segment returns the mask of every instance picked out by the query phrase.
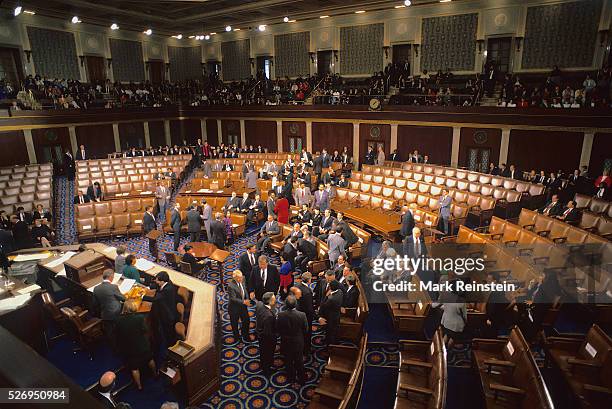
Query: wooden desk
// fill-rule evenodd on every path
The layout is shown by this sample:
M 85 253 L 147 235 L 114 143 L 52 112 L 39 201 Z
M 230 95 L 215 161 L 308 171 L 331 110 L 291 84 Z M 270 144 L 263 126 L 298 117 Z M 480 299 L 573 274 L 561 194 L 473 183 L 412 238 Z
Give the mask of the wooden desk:
M 385 239 L 393 240 L 401 228 L 400 218 L 399 214 L 392 212 L 385 212 L 363 207 L 356 207 L 335 201 L 332 204 L 332 210 L 343 212 L 345 217 L 351 220 L 358 226 L 362 228 L 370 227 L 382 234 Z
M 194 257 L 200 259 L 209 258 L 217 248 L 214 244 L 205 242 L 191 242 L 186 244 L 191 246 L 193 250 Z
M 184 187 L 180 192 L 181 195 L 186 195 L 200 197 L 230 197 L 234 191 L 236 192 L 238 197 L 241 197 L 244 192 L 248 193 L 250 197 L 254 199 L 255 189 L 242 189 L 226 188 L 201 192 L 197 190 L 191 190 Z

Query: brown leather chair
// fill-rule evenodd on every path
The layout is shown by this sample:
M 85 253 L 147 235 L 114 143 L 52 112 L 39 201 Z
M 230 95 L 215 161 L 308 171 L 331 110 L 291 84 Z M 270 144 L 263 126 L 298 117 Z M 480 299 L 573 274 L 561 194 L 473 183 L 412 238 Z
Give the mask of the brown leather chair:
M 108 202 L 100 202 L 92 204 L 94 207 L 94 211 L 96 216 L 102 216 L 110 214 L 110 203 Z
M 111 209 L 111 213 L 114 214 L 121 214 L 126 212 L 126 204 L 125 200 L 112 200 L 110 203 Z
M 96 221 L 94 217 L 90 217 L 86 218 L 77 218 L 77 230 L 78 236 L 80 240 L 86 240 L 95 238 L 96 225 Z
M 177 322 L 175 325 L 175 331 L 178 339 L 184 341 L 186 338 L 186 329 L 185 324 L 181 322 Z
M 574 197 L 574 201 L 576 202 L 576 208 L 581 209 L 585 209 L 589 208 L 591 201 L 591 196 L 579 193 L 576 193 Z
M 177 312 L 179 318 L 179 322 L 184 322 L 185 314 L 185 305 L 179 302 L 176 306 Z
M 96 226 L 97 226 L 95 234 L 96 238 L 102 237 L 106 237 L 111 236 L 113 229 L 113 215 L 108 214 L 103 216 L 96 216 Z
M 113 220 L 113 234 L 121 236 L 123 235 L 127 235 L 130 224 L 130 213 L 122 213 L 120 214 L 112 214 Z
M 140 212 L 136 212 L 130 213 L 130 224 L 128 230 L 128 234 L 141 234 L 142 232 L 142 226 L 143 212 L 139 211 Z
M 95 215 L 94 208 L 92 203 L 83 203 L 85 204 L 80 204 L 76 205 L 76 213 L 78 218 L 84 218 L 91 217 Z
M 89 351 L 91 357 L 92 350 L 91 348 L 95 342 L 101 338 L 103 334 L 102 327 L 102 320 L 98 318 L 93 318 L 85 319 L 85 317 L 78 314 L 71 308 L 62 306 L 61 311 L 70 323 L 71 328 L 69 333 L 83 350 Z
M 610 202 L 600 198 L 594 197 L 593 199 L 592 197 L 589 207 L 589 212 L 591 212 L 595 214 L 600 215 L 606 214 L 610 206 Z

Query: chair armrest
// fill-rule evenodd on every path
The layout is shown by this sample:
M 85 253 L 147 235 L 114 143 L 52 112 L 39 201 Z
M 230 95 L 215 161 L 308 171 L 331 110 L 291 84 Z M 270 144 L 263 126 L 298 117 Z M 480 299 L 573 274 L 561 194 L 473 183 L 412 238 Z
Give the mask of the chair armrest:
M 530 248 L 519 248 L 518 251 L 519 255 L 531 255 L 533 252 L 533 248 L 529 247 Z
M 555 244 L 564 243 L 567 239 L 567 237 L 557 237 L 552 239 Z
M 336 344 L 332 344 L 328 346 L 328 349 L 330 354 L 335 351 L 354 352 L 358 351 L 358 348 L 353 346 Z
M 493 233 L 495 234 L 490 234 L 492 240 L 497 240 L 503 236 L 503 233 Z
M 550 234 L 550 230 L 539 230 L 541 231 L 537 231 L 536 233 L 541 236 L 546 237 Z
M 65 306 L 68 303 L 72 301 L 70 298 L 66 298 L 59 301 L 55 302 L 56 306 L 59 307 Z
M 586 384 L 585 383 L 583 387 L 585 392 L 589 395 L 606 395 L 609 400 L 612 396 L 612 389 L 597 385 Z
M 539 264 L 540 261 L 547 263 L 549 261 L 550 257 L 546 256 L 543 256 L 539 257 L 535 257 L 532 259 L 535 264 Z
M 400 346 L 419 346 L 428 347 L 431 345 L 431 341 L 408 340 L 399 340 Z
M 425 362 L 411 359 L 401 360 L 401 366 L 415 367 L 426 368 L 432 368 L 433 364 L 429 362 Z
M 338 395 L 334 393 L 324 390 L 325 389 L 316 388 L 314 391 L 315 394 L 317 394 L 325 396 L 336 400 L 341 401 L 344 399 L 344 396 Z
M 525 391 L 521 389 L 501 384 L 495 383 L 490 383 L 489 386 L 492 391 L 494 391 L 495 399 L 497 399 L 499 393 L 518 395 L 522 396 L 521 397 L 525 395 Z
M 591 368 L 596 369 L 600 368 L 603 366 L 601 364 L 581 359 L 575 358 L 568 358 L 566 362 L 572 366 L 576 365 L 578 366 Z
M 82 332 L 85 333 L 91 330 L 92 329 L 96 326 L 101 324 L 102 322 L 102 320 L 98 318 L 92 318 L 92 319 L 88 321 L 86 325 L 82 328 Z
M 486 359 L 484 362 L 487 367 L 487 372 L 491 374 L 491 371 L 494 366 L 513 369 L 517 366 L 515 364 L 509 361 L 504 360 L 490 359 Z
M 533 223 L 529 224 L 526 224 L 522 226 L 524 229 L 528 230 L 533 231 L 533 229 L 535 226 L 535 224 Z
M 509 247 L 514 247 L 518 244 L 518 240 L 511 240 L 503 242 L 503 244 Z
M 411 392 L 424 395 L 433 395 L 433 390 L 426 388 L 416 386 L 412 385 L 401 384 L 397 387 L 401 390 L 407 392 Z

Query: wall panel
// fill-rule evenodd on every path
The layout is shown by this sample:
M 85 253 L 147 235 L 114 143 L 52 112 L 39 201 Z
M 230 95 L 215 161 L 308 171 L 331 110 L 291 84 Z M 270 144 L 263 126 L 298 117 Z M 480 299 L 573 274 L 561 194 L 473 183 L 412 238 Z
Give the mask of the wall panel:
M 185 140 L 187 144 L 195 144 L 201 137 L 201 125 L 199 119 L 186 119 L 182 120 L 170 120 L 170 128 L 172 144 L 182 146 Z
M 0 150 L 0 162 L 1 166 L 21 165 L 28 164 L 29 160 L 23 132 L 19 130 L 20 131 L 12 131 L 0 132 L 0 143 L 2 147 Z
M 589 172 L 592 177 L 597 177 L 601 175 L 607 160 L 608 161 L 612 161 L 612 133 L 596 133 L 594 138 L 589 166 Z
M 367 152 L 368 141 L 384 142 L 385 154 L 388 156 L 390 152 L 390 141 L 391 127 L 387 124 L 360 124 L 359 133 L 359 159 L 362 164 Z M 350 146 L 348 151 L 352 153 L 352 149 Z
M 529 170 L 537 167 L 537 170 L 544 170 L 548 172 L 560 169 L 564 171 L 569 172 L 578 167 L 580 159 L 583 139 L 583 133 L 575 132 L 536 131 L 528 130 L 511 130 L 508 151 L 508 164 L 515 164 L 519 170 Z
M 149 129 L 149 133 L 151 146 L 157 147 L 166 145 L 165 137 L 164 122 L 162 121 L 150 121 L 148 123 Z
M 366 74 L 370 75 L 374 72 L 381 71 L 383 67 L 383 52 L 382 48 L 384 39 L 384 23 L 378 23 L 376 24 L 364 25 L 344 27 L 340 27 L 340 72 L 343 74 Z
M 224 42 L 221 43 L 222 61 L 222 76 L 224 81 L 231 81 L 249 78 L 251 74 L 250 55 L 250 40 L 248 39 L 243 40 Z
M 236 143 L 236 144 L 240 145 L 240 122 L 237 120 L 222 120 L 222 141 L 226 144 Z
M 325 148 L 331 154 L 335 150 L 341 151 L 345 145 L 349 148 L 349 152 L 352 152 L 353 142 L 353 125 L 348 123 L 316 122 L 312 122 L 312 152 L 320 151 Z
M 52 161 L 52 152 L 50 148 L 60 145 L 62 148 L 62 152 L 68 151 L 72 151 L 70 140 L 69 132 L 67 127 L 60 127 L 58 128 L 48 128 L 32 129 L 32 137 L 38 163 L 47 163 Z
M 79 79 L 80 75 L 77 57 L 75 40 L 72 32 L 67 32 L 34 27 L 27 27 L 27 31 L 31 48 L 36 74 L 49 78 Z
M 501 129 L 483 128 L 461 128 L 460 144 L 459 151 L 459 160 L 458 162 L 460 167 L 469 167 L 469 152 L 470 148 L 485 149 L 490 149 L 490 161 L 498 165 L 499 159 L 499 154 L 501 143 Z
M 208 141 L 210 145 L 215 145 L 215 147 L 218 143 L 218 133 L 217 120 L 215 119 L 207 119 L 206 122 L 206 130 Z
M 398 151 L 404 161 L 407 158 L 408 154 L 416 149 L 422 155 L 428 155 L 431 163 L 435 164 L 446 165 L 450 165 L 452 142 L 452 127 L 406 126 L 400 125 L 398 128 Z
M 289 151 L 290 144 L 289 139 L 291 137 L 302 137 L 303 143 L 304 148 L 306 148 L 306 123 L 301 121 L 282 121 L 283 147 L 283 151 Z
M 253 145 L 255 149 L 259 145 L 272 151 L 278 151 L 277 137 L 276 135 L 277 129 L 276 121 L 247 121 L 245 123 L 245 139 L 247 145 Z
M 110 38 L 110 47 L 112 59 L 112 68 L 115 81 L 131 82 L 132 81 L 139 82 L 144 80 L 145 74 L 143 56 L 142 42 L 116 39 Z
M 106 158 L 109 153 L 115 152 L 114 137 L 112 124 L 85 125 L 76 127 L 76 131 L 77 145 L 84 145 L 94 158 Z
M 448 69 L 462 71 L 470 71 L 474 69 L 475 60 L 476 34 L 478 23 L 478 13 L 425 18 L 422 21 L 422 52 L 421 67 L 431 72 Z
M 145 148 L 144 128 L 142 122 L 131 122 L 127 123 L 120 123 L 118 124 L 120 139 L 121 146 L 122 150 L 126 150 L 132 147 L 141 148 Z

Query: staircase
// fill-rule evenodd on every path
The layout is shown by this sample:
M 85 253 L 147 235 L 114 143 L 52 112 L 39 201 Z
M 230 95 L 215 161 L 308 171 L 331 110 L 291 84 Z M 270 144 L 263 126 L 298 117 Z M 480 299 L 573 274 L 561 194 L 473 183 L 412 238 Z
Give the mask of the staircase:
M 494 91 L 491 97 L 486 96 L 486 94 L 481 98 L 480 102 L 480 106 L 497 106 L 497 104 L 502 93 L 502 86 L 500 83 L 496 83 L 494 90 Z

